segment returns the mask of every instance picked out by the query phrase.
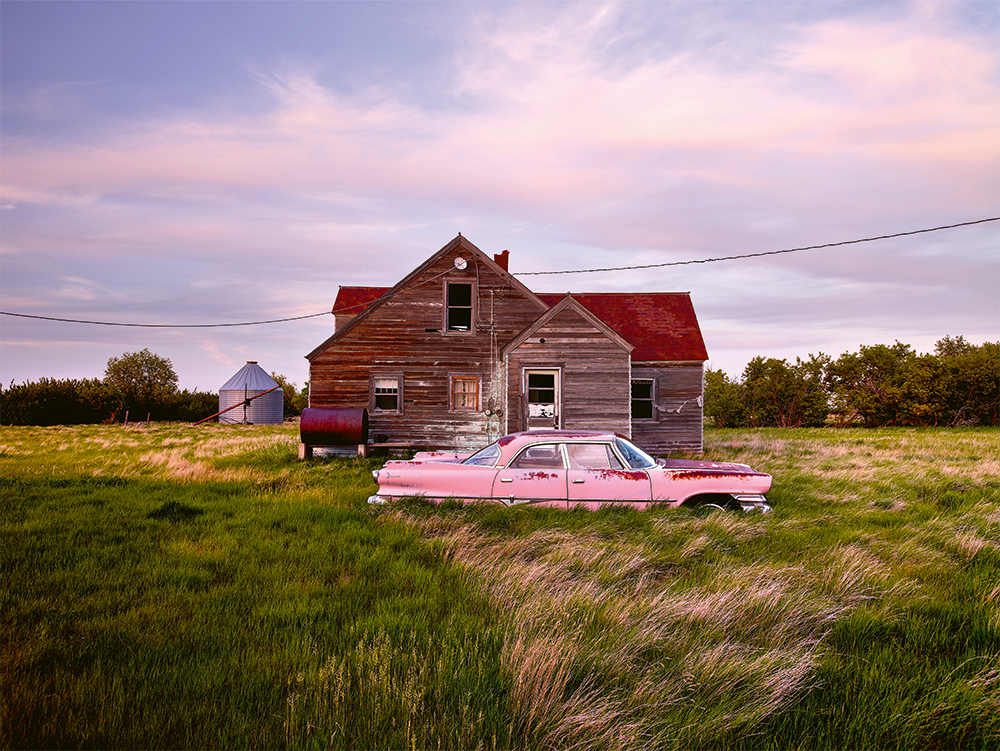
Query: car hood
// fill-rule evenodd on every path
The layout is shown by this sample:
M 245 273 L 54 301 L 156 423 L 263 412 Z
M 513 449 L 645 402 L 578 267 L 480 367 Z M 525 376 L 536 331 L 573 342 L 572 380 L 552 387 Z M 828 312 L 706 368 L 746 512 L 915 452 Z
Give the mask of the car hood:
M 729 463 L 698 460 L 666 459 L 658 459 L 656 464 L 668 470 L 687 470 L 714 471 L 734 473 L 745 472 L 759 474 L 748 465 L 739 463 Z

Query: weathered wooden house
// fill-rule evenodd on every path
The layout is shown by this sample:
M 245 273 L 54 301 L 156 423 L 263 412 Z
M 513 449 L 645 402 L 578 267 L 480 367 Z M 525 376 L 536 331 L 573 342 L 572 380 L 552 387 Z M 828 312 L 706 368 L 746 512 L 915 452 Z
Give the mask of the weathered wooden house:
M 654 453 L 702 451 L 702 367 L 708 356 L 688 293 L 631 293 L 535 294 L 508 272 L 508 251 L 490 258 L 460 234 L 392 287 L 341 287 L 334 306 L 335 333 L 306 357 L 310 362 L 310 407 L 368 408 L 370 433 L 377 440 L 428 448 L 474 449 L 509 432 L 539 428 L 613 429 Z

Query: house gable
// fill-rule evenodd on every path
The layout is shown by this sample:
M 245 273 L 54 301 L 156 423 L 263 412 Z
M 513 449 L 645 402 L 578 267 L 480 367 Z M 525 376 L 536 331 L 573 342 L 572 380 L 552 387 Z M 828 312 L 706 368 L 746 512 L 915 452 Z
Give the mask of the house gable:
M 478 283 L 485 272 L 501 280 L 495 291 L 504 299 L 514 296 L 523 298 L 539 312 L 546 310 L 548 305 L 499 265 L 460 234 L 391 288 L 365 307 L 365 298 L 370 296 L 372 291 L 383 288 L 350 288 L 356 292 L 349 292 L 345 298 L 345 307 L 358 307 L 361 311 L 339 326 L 332 336 L 305 357 L 311 361 L 321 354 L 326 348 L 345 336 L 358 325 L 385 306 L 400 302 L 399 296 L 409 290 L 445 277 L 460 283 Z M 454 264 L 460 259 L 467 265 L 460 269 Z M 425 329 L 435 328 L 432 321 L 426 321 Z M 478 300 L 479 305 L 484 307 L 488 300 Z M 480 308 L 476 313 L 485 312 Z M 338 311 L 335 305 L 334 314 Z
M 570 311 L 587 322 L 593 329 L 626 352 L 632 352 L 633 345 L 611 328 L 607 324 L 581 305 L 574 295 L 566 294 L 532 324 L 513 339 L 502 349 L 505 354 L 519 347 L 531 338 L 541 336 L 541 332 L 557 317 L 561 316 Z
M 363 309 L 310 354 L 310 407 L 368 408 L 370 434 L 421 445 L 454 445 L 472 447 L 481 444 L 489 421 L 486 406 L 500 402 L 503 385 L 498 366 L 499 349 L 546 311 L 549 307 L 466 239 L 460 235 L 394 286 L 363 307 L 374 294 L 363 289 L 346 293 Z
M 626 435 L 631 434 L 628 393 L 629 389 L 631 345 L 568 294 L 503 348 L 507 382 L 506 423 L 508 432 L 542 427 L 613 430 Z M 553 391 L 550 406 L 533 403 L 537 389 L 532 388 L 532 377 L 549 379 Z

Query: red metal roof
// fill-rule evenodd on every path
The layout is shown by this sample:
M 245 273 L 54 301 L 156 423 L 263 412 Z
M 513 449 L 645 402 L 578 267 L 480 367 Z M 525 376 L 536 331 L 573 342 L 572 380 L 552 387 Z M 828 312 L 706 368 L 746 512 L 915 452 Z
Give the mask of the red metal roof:
M 389 290 L 389 287 L 375 287 L 341 286 L 334 304 L 332 314 L 340 313 L 354 315 L 359 314 Z
M 631 359 L 636 362 L 659 361 L 707 360 L 708 356 L 693 306 L 688 293 L 571 293 L 574 298 L 636 348 L 631 352 Z M 538 293 L 539 297 L 551 307 L 566 295 Z
M 705 361 L 708 356 L 692 303 L 687 293 L 576 293 L 572 297 L 635 347 L 631 354 L 632 361 Z M 340 287 L 332 312 L 353 315 L 360 313 L 390 289 L 389 287 L 348 287 Z M 537 294 L 550 307 L 563 298 L 565 294 Z

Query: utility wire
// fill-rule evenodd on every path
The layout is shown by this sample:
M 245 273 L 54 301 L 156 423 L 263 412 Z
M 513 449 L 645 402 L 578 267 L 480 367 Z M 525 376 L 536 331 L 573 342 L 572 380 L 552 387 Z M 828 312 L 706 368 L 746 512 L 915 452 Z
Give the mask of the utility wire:
M 514 275 L 557 275 L 635 270 L 708 263 L 789 253 L 807 250 L 840 246 L 919 234 L 996 221 L 1000 221 L 1000 216 L 979 220 L 918 230 L 853 240 L 780 250 L 704 259 L 629 266 L 604 268 L 554 271 L 514 272 Z
M 853 240 L 787 249 L 714 258 L 619 267 L 573 270 L 526 272 L 513 272 L 513 275 L 525 276 L 530 275 L 556 275 L 636 270 L 717 262 L 789 253 L 808 250 L 841 246 L 914 235 L 998 221 L 1000 216 L 973 221 Z M 345 308 L 331 311 L 301 316 L 260 321 L 214 324 L 149 324 L 96 321 L 51 317 L 0 311 L 0 315 L 50 321 L 110 326 L 156 328 L 210 328 L 260 325 L 301 320 L 339 313 L 358 308 L 367 307 L 371 302 L 364 302 Z
M 0 315 L 3 315 L 42 320 L 97 325 L 131 327 L 160 328 L 204 328 L 229 327 L 259 325 L 307 319 L 331 314 L 326 312 L 295 317 L 258 321 L 214 324 L 149 324 L 94 321 L 51 317 L 0 311 Z

